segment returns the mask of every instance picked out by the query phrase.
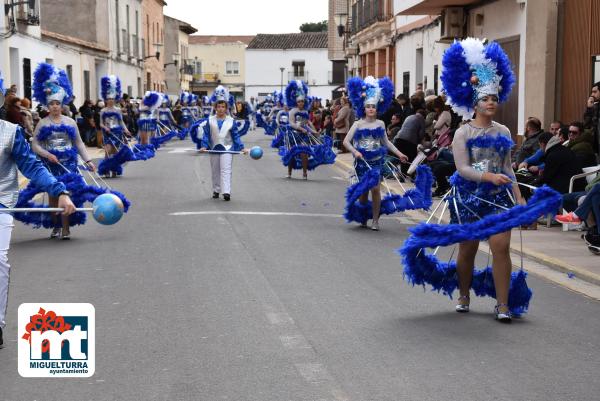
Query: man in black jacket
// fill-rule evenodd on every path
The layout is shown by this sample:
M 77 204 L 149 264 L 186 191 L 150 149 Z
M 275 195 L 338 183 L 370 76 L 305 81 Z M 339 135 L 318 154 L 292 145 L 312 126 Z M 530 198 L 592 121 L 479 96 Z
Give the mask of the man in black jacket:
M 514 157 L 513 169 L 516 169 L 526 159 L 533 155 L 539 148 L 539 143 L 538 138 L 542 132 L 541 124 L 540 120 L 534 117 L 529 117 L 525 124 L 525 137 L 520 149 L 515 152 Z
M 545 184 L 562 194 L 568 193 L 570 181 L 571 177 L 582 172 L 580 163 L 573 151 L 562 145 L 560 137 L 544 132 L 539 137 L 539 146 L 544 150 L 545 156 L 544 155 L 545 165 L 540 184 Z M 573 191 L 581 191 L 585 186 L 585 182 L 581 179 L 575 181 Z
M 593 84 L 591 91 L 591 94 L 588 100 L 586 110 L 584 114 L 584 127 L 587 129 L 591 129 L 594 137 L 593 144 L 595 153 L 600 153 L 600 81 Z

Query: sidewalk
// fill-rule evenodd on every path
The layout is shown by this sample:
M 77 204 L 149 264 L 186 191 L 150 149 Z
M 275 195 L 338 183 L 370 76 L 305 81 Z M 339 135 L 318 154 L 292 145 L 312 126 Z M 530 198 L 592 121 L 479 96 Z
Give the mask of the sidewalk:
M 600 257 L 592 254 L 585 243 L 580 237 L 582 233 L 575 231 L 563 232 L 560 225 L 549 228 L 538 223 L 538 230 L 522 230 L 523 245 L 522 249 L 524 257 L 537 262 L 547 267 L 562 273 L 570 279 L 575 277 L 596 285 L 600 285 Z M 352 169 L 353 159 L 351 154 L 337 154 L 336 164 L 345 171 Z M 519 229 L 514 229 L 511 241 L 511 254 L 521 255 L 521 248 Z M 422 221 L 429 217 L 430 212 L 419 210 L 404 212 L 418 221 Z M 402 193 L 401 188 L 394 180 L 388 180 L 389 187 L 395 192 Z M 410 183 L 402 183 L 407 189 L 415 186 Z M 487 246 L 481 244 L 480 250 L 487 252 Z M 434 208 L 441 199 L 434 198 Z M 519 261 L 514 259 L 513 263 L 518 265 Z

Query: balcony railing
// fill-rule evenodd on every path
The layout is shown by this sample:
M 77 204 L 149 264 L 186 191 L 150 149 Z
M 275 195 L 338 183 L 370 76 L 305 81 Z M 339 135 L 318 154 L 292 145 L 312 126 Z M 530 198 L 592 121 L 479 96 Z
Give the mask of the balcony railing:
M 288 82 L 293 80 L 297 80 L 308 81 L 309 77 L 309 75 L 308 71 L 304 70 L 303 72 L 299 72 L 295 73 L 296 72 L 290 71 L 288 73 Z
M 219 81 L 219 73 L 217 72 L 205 72 L 207 73 L 193 74 L 193 78 L 194 82 L 203 83 L 215 83 Z
M 351 21 L 350 26 L 353 34 L 358 32 L 378 22 L 387 21 L 391 19 L 393 15 L 392 15 L 391 10 L 386 10 L 385 0 L 366 0 L 355 3 L 352 7 L 352 11 L 349 20 Z

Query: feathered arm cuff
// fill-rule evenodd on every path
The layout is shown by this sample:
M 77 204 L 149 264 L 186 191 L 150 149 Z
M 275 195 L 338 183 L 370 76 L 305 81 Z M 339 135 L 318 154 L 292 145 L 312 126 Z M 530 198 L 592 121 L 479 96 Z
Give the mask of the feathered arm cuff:
M 235 129 L 237 130 L 238 134 L 240 137 L 246 135 L 250 127 L 250 121 L 247 119 L 246 119 L 240 124 L 242 125 L 237 125 Z M 238 123 L 237 121 L 236 124 Z
M 210 127 L 208 123 L 208 121 L 202 123 L 198 128 L 203 130 L 203 136 L 201 142 L 201 147 L 204 148 L 209 149 L 211 148 L 210 131 Z
M 247 132 L 247 128 L 243 133 L 239 130 L 237 125 L 235 121 L 231 129 L 231 135 L 233 143 L 232 150 L 235 151 L 241 151 L 245 148 L 241 140 L 241 136 Z M 247 121 L 244 125 L 244 129 L 246 127 Z

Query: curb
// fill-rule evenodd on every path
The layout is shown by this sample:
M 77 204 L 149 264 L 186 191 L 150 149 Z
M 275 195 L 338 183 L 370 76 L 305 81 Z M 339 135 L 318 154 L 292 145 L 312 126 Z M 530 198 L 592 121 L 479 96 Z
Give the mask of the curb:
M 573 274 L 581 280 L 596 285 L 600 286 L 600 275 L 570 264 L 559 259 L 547 256 L 543 254 L 524 247 L 522 248 L 510 245 L 510 251 L 516 254 L 541 264 L 561 273 L 569 274 Z M 429 217 L 428 213 L 418 210 L 413 210 L 404 212 L 416 220 L 423 220 Z M 335 163 L 339 168 L 350 169 L 353 167 L 346 162 L 336 159 Z M 483 249 L 480 247 L 480 251 L 488 254 L 487 249 Z M 394 190 L 394 188 L 390 186 L 390 189 Z
M 571 273 L 576 277 L 584 281 L 600 286 L 600 275 L 588 271 L 555 258 L 547 256 L 538 252 L 529 249 L 524 247 L 522 253 L 520 249 L 511 246 L 511 251 L 517 254 L 542 264 L 554 270 L 567 274 Z

